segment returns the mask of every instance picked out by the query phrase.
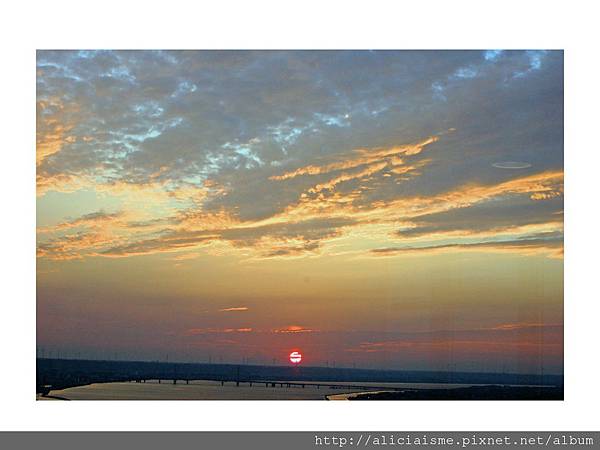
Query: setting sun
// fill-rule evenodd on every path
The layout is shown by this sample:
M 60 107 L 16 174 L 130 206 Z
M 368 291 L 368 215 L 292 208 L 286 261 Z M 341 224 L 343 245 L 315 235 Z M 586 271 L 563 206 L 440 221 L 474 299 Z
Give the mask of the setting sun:
M 294 351 L 290 353 L 289 358 L 290 362 L 293 364 L 299 364 L 302 360 L 302 354 L 298 351 Z

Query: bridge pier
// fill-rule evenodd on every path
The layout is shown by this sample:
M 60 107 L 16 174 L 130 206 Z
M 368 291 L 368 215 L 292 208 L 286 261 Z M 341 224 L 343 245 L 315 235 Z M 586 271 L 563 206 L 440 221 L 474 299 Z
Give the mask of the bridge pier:
M 186 384 L 189 385 L 189 380 L 186 380 Z
M 241 382 L 237 381 L 236 382 L 236 387 L 239 387 L 239 383 Z
M 161 384 L 161 379 L 158 379 L 158 383 Z
M 177 384 L 177 380 L 175 379 L 173 379 L 173 383 L 174 385 Z

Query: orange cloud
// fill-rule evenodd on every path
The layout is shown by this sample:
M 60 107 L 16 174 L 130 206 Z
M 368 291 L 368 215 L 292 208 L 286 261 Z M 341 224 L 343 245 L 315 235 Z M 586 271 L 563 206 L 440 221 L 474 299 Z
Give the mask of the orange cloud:
M 94 232 L 79 232 L 52 239 L 48 241 L 37 244 L 37 257 L 43 257 L 55 260 L 60 260 L 81 259 L 85 254 L 84 252 L 99 248 L 115 241 L 104 233 Z
M 280 181 L 302 175 L 325 174 L 341 170 L 348 170 L 299 194 L 297 202 L 287 205 L 283 211 L 258 220 L 241 220 L 234 210 L 205 211 L 204 202 L 212 195 L 226 195 L 217 182 L 207 181 L 202 187 L 191 186 L 168 191 L 165 185 L 158 181 L 150 187 L 124 183 L 98 186 L 99 190 L 108 189 L 114 194 L 123 190 L 129 195 L 137 189 L 142 199 L 154 194 L 158 203 L 164 202 L 167 197 L 192 199 L 194 206 L 151 222 L 125 222 L 120 214 L 96 213 L 63 223 L 52 228 L 40 228 L 39 233 L 62 230 L 80 226 L 102 231 L 105 241 L 95 240 L 89 248 L 85 248 L 86 239 L 80 239 L 79 246 L 70 241 L 70 252 L 59 251 L 60 245 L 54 242 L 55 258 L 90 256 L 123 257 L 155 253 L 170 252 L 222 244 L 221 251 L 234 251 L 241 248 L 252 250 L 254 254 L 249 256 L 259 258 L 298 257 L 321 252 L 324 243 L 343 235 L 347 230 L 378 223 L 385 224 L 406 223 L 420 216 L 465 208 L 494 199 L 518 195 L 527 195 L 533 200 L 541 200 L 563 195 L 563 171 L 549 171 L 488 185 L 470 184 L 429 196 L 398 197 L 366 203 L 364 195 L 371 187 L 361 186 L 347 193 L 337 192 L 334 187 L 346 181 L 368 177 L 387 168 L 386 175 L 391 172 L 404 176 L 418 175 L 417 169 L 425 166 L 430 160 L 417 161 L 406 165 L 404 158 L 421 153 L 426 146 L 439 140 L 435 135 L 415 144 L 379 149 L 361 149 L 353 151 L 347 160 L 308 166 L 271 178 Z M 483 242 L 468 248 L 504 251 L 535 252 L 542 248 L 550 257 L 561 257 L 563 248 L 555 243 L 548 245 L 536 245 L 523 243 L 487 243 Z M 467 244 L 454 243 L 447 245 L 430 245 L 429 250 L 467 249 Z M 39 256 L 53 257 L 53 245 L 40 244 Z M 374 249 L 374 254 L 396 254 L 411 249 Z M 519 236 L 526 230 L 509 230 Z M 494 230 L 487 230 L 489 237 L 493 237 Z M 381 238 L 389 241 L 390 236 L 386 235 Z M 420 248 L 411 251 L 425 251 Z
M 107 213 L 103 211 L 96 212 L 84 215 L 78 218 L 63 222 L 60 223 L 54 226 L 46 227 L 40 227 L 37 229 L 38 233 L 49 233 L 82 226 L 88 228 L 96 228 L 101 227 L 109 223 L 117 222 L 124 216 L 124 212 Z
M 65 143 L 72 142 L 74 138 L 67 134 L 73 129 L 72 124 L 66 124 L 64 119 L 65 113 L 65 105 L 59 98 L 49 98 L 37 101 L 36 108 L 36 163 L 38 166 L 48 157 L 60 151 Z
M 272 330 L 273 333 L 311 333 L 317 331 L 317 330 L 310 329 L 300 326 L 295 325 L 291 325 L 289 326 L 284 328 L 276 329 Z
M 545 200 L 553 198 L 558 197 L 562 195 L 562 191 L 547 191 L 543 192 L 536 192 L 534 193 L 529 197 L 533 200 Z
M 563 176 L 563 170 L 544 172 L 491 185 L 468 184 L 455 189 L 430 196 L 417 196 L 398 198 L 373 202 L 368 206 L 356 206 L 355 201 L 358 193 L 343 194 L 336 192 L 331 195 L 326 196 L 321 193 L 315 196 L 302 195 L 297 203 L 288 207 L 280 216 L 280 220 L 297 220 L 301 217 L 305 219 L 311 217 L 322 217 L 326 215 L 330 217 L 346 216 L 362 222 L 385 221 L 383 222 L 401 221 L 427 214 L 437 213 L 459 208 L 465 208 L 495 198 L 500 198 L 505 196 L 554 192 L 562 192 Z
M 355 150 L 342 161 L 335 162 L 322 165 L 309 165 L 283 174 L 278 176 L 273 176 L 269 179 L 281 181 L 297 177 L 303 175 L 314 175 L 330 173 L 334 171 L 350 169 L 379 162 L 386 159 L 391 158 L 391 164 L 396 165 L 402 163 L 402 160 L 397 158 L 400 155 L 415 155 L 421 152 L 425 146 L 437 141 L 440 137 L 432 136 L 418 143 L 388 148 L 368 149 L 361 149 Z
M 71 134 L 76 126 L 72 116 L 78 113 L 79 107 L 75 104 L 65 104 L 60 98 L 51 96 L 39 99 L 36 104 L 36 188 L 39 196 L 50 189 L 63 190 L 69 190 L 75 178 L 72 174 L 60 173 L 51 173 L 44 167 L 44 163 L 52 156 L 62 151 L 66 145 L 76 142 L 78 138 Z
M 507 331 L 527 329 L 532 329 L 546 327 L 557 326 L 555 327 L 561 326 L 560 324 L 538 323 L 507 323 L 491 327 L 485 329 L 492 330 L 496 330 Z

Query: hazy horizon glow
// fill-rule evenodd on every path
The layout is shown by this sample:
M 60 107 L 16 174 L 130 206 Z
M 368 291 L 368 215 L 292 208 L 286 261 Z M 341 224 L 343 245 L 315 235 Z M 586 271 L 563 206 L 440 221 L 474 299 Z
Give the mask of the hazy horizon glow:
M 302 364 L 404 369 L 563 373 L 563 53 L 554 51 L 38 51 L 37 58 L 37 338 L 39 350 L 56 355 L 108 358 L 288 364 L 291 350 L 302 352 Z

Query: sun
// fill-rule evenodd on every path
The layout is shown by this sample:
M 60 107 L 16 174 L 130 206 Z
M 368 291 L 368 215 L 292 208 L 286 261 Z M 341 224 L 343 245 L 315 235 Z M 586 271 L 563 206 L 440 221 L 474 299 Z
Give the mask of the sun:
M 289 358 L 290 362 L 293 364 L 299 364 L 302 360 L 302 354 L 298 351 L 294 351 L 290 353 Z

